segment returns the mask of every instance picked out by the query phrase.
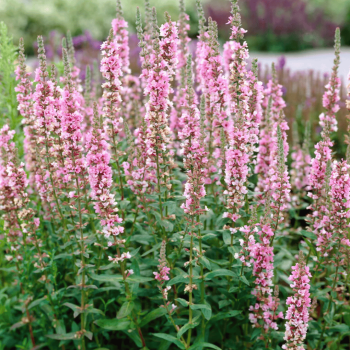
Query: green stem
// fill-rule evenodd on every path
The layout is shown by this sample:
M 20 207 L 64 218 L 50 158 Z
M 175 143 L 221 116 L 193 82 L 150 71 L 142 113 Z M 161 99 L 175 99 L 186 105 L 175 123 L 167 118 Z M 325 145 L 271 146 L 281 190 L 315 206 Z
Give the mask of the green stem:
M 204 277 L 204 270 L 202 262 L 200 265 L 201 284 L 201 304 L 204 304 L 205 300 Z M 199 244 L 199 248 L 200 256 L 203 256 L 202 244 L 202 240 L 201 231 L 199 227 L 198 234 Z M 201 330 L 203 339 L 204 341 L 205 333 L 205 321 L 203 317 L 202 316 Z M 197 221 L 199 221 L 199 219 L 197 216 Z
M 132 294 L 129 287 L 127 280 L 127 276 L 125 270 L 125 265 L 124 267 L 125 261 L 124 261 L 120 263 L 120 268 L 124 283 L 125 287 L 125 291 L 127 295 L 127 299 L 130 300 L 132 299 Z M 136 315 L 135 315 L 134 311 L 132 312 L 133 316 L 133 320 L 135 324 L 142 343 L 143 348 L 144 347 L 146 347 L 146 344 L 143 336 L 142 331 L 138 324 Z M 117 253 L 120 258 L 121 255 L 120 250 L 117 246 Z
M 160 177 L 160 173 L 159 160 L 159 156 L 158 149 L 156 149 L 156 158 L 157 170 L 156 168 L 157 174 L 157 184 L 158 192 L 159 204 L 161 217 L 163 220 L 163 212 L 162 203 L 161 194 Z
M 339 267 L 339 263 L 338 261 L 336 268 L 335 275 L 331 291 L 330 296 L 330 298 L 326 313 L 324 313 L 324 315 L 328 314 L 330 310 L 332 302 L 333 302 L 333 298 L 332 294 L 336 285 L 338 272 Z M 326 322 L 324 321 L 320 338 L 317 344 L 316 349 L 317 350 L 319 349 L 324 335 L 326 326 Z M 339 252 L 340 247 L 341 243 L 341 240 L 339 239 L 338 247 L 337 251 Z
M 189 261 L 190 265 L 189 284 L 189 324 L 192 324 L 193 313 L 191 307 L 192 303 L 193 305 L 192 294 L 192 283 L 193 269 L 192 265 L 193 251 L 193 232 L 191 232 L 190 251 L 190 259 Z M 190 328 L 188 332 L 187 342 L 187 346 L 190 346 L 192 332 L 192 328 Z M 193 223 L 194 221 L 192 216 L 192 225 L 191 229 L 193 230 Z
M 81 267 L 82 271 L 81 294 L 81 311 L 82 309 L 81 318 L 81 350 L 85 350 L 85 334 L 84 336 L 85 330 L 85 289 L 84 291 L 85 285 L 85 247 L 83 231 L 82 227 L 83 227 L 81 208 L 80 187 L 78 179 L 78 177 L 76 174 L 75 179 L 78 197 L 78 203 L 79 223 L 80 229 L 81 251 Z M 75 163 L 75 158 L 73 153 L 72 156 L 74 168 L 76 166 Z

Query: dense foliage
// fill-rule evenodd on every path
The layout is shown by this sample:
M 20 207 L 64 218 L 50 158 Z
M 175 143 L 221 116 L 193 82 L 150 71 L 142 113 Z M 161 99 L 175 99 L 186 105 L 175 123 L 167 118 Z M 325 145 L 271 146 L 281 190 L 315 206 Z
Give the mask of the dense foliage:
M 257 61 L 250 61 L 237 0 L 233 0 L 228 24 L 231 32 L 230 39 L 220 51 L 216 21 L 205 17 L 201 2 L 197 0 L 199 30 L 195 60 L 189 50 L 189 18 L 181 0 L 179 21 L 174 22 L 166 11 L 164 24 L 158 27 L 156 10 L 146 1 L 144 23 L 137 7 L 136 25 L 141 53 L 142 73 L 138 76 L 131 72 L 127 25 L 118 0 L 116 17 L 112 22 L 109 36 L 102 44 L 100 70 L 104 80 L 101 88 L 88 67 L 82 83 L 71 36 L 62 41 L 63 62 L 49 67 L 42 36 L 38 37 L 38 67 L 32 77 L 26 68 L 23 39 L 16 54 L 2 23 L 0 41 L 1 111 L 11 121 L 0 128 L 0 301 L 0 349 L 7 349 L 213 349 L 347 349 L 350 339 L 349 272 L 350 165 L 336 154 L 333 141 L 337 126 L 341 85 L 338 73 L 340 54 L 340 30 L 336 29 L 334 65 L 324 91 L 319 126 L 322 132 L 313 145 L 314 124 L 298 119 L 293 128 L 293 145 L 287 143 L 289 126 L 283 113 L 287 107 L 274 65 L 266 84 L 259 82 Z

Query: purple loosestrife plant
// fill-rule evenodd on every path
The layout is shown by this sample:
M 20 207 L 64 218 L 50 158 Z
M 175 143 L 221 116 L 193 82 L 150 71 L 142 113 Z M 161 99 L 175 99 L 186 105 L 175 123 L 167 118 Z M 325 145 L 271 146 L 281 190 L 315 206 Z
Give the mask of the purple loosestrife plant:
M 348 345 L 350 256 L 349 225 L 350 181 L 348 164 L 337 151 L 342 148 L 340 138 L 333 148 L 333 135 L 338 123 L 336 116 L 344 96 L 338 76 L 340 36 L 336 31 L 336 56 L 333 70 L 322 99 L 322 79 L 309 73 L 291 75 L 281 62 L 275 70 L 258 72 L 265 86 L 259 80 L 256 59 L 249 63 L 248 34 L 241 25 L 238 1 L 232 0 L 231 16 L 224 18 L 232 37 L 220 48 L 216 22 L 209 18 L 207 23 L 201 4 L 198 0 L 199 30 L 193 63 L 189 45 L 189 26 L 184 1 L 180 0 L 180 16 L 176 22 L 166 11 L 163 22 L 158 25 L 156 12 L 146 0 L 144 26 L 137 8 L 136 25 L 141 53 L 129 49 L 128 23 L 124 20 L 119 0 L 110 32 L 101 48 L 102 89 L 88 67 L 85 77 L 79 73 L 86 61 L 76 54 L 70 34 L 62 43 L 63 62 L 48 67 L 42 37 L 38 38 L 39 65 L 32 77 L 26 70 L 22 40 L 19 49 L 18 68 L 3 75 L 16 77 L 18 83 L 11 93 L 17 95 L 19 113 L 23 119 L 23 131 L 16 134 L 6 125 L 0 128 L 0 343 L 4 348 L 95 349 L 241 349 L 342 349 Z M 293 136 L 293 150 L 289 159 L 289 121 L 301 107 L 303 119 L 311 121 L 303 145 Z M 324 112 L 320 117 L 321 139 L 317 138 L 310 115 L 317 114 L 323 104 Z M 18 156 L 13 141 L 24 140 L 24 157 Z M 139 60 L 142 66 L 141 74 L 129 63 Z M 0 76 L 4 57 L 10 57 L 8 52 L 0 57 Z M 314 160 L 309 151 L 316 141 Z M 307 258 L 297 261 L 299 252 Z M 0 48 L 5 47 L 0 32 Z

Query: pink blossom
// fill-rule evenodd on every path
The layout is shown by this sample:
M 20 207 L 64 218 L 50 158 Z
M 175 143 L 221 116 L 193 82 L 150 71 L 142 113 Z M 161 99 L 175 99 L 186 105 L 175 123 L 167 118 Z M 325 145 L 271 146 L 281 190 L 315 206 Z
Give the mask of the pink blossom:
M 95 114 L 95 122 L 93 130 L 86 135 L 86 147 L 88 152 L 86 158 L 87 168 L 89 176 L 89 181 L 91 188 L 91 196 L 94 201 L 94 209 L 101 221 L 102 227 L 102 232 L 106 238 L 114 237 L 116 243 L 115 237 L 124 232 L 124 227 L 119 225 L 123 222 L 117 213 L 118 209 L 116 203 L 114 195 L 111 191 L 112 187 L 112 169 L 109 164 L 110 158 L 109 148 L 106 135 L 99 122 L 99 117 L 97 109 L 97 105 L 96 102 L 94 106 Z
M 129 50 L 130 52 L 128 41 L 129 40 L 128 35 L 128 24 L 119 13 L 116 18 L 112 20 L 112 26 L 114 38 L 119 48 L 118 50 L 122 66 L 121 67 L 125 74 L 130 74 Z
M 121 77 L 123 74 L 122 70 L 123 64 L 121 54 L 122 47 L 118 42 L 116 38 L 113 38 L 113 30 L 111 30 L 110 34 L 105 42 L 101 46 L 101 51 L 102 57 L 100 70 L 106 81 L 102 84 L 104 102 L 103 111 L 104 122 L 108 125 L 109 136 L 113 138 L 119 134 L 122 130 L 123 120 L 119 112 L 121 103 L 120 89 L 122 89 L 121 84 Z
M 157 36 L 153 41 L 153 50 L 150 61 L 151 67 L 149 71 L 145 93 L 149 96 L 149 100 L 146 105 L 146 112 L 145 119 L 147 127 L 147 138 L 146 142 L 148 147 L 148 154 L 153 157 L 158 152 L 166 152 L 166 146 L 170 141 L 170 130 L 167 118 L 167 110 L 171 105 L 169 96 L 172 91 L 170 83 L 171 79 L 175 72 L 174 70 L 177 62 L 176 55 L 178 38 L 177 25 L 168 18 L 168 22 L 162 25 L 160 29 L 161 40 Z
M 284 349 L 297 350 L 305 350 L 303 343 L 306 337 L 309 318 L 309 309 L 311 305 L 310 293 L 309 292 L 310 286 L 309 282 L 310 282 L 311 275 L 309 271 L 309 267 L 302 263 L 298 263 L 294 266 L 292 266 L 292 273 L 289 279 L 293 282 L 290 286 L 295 293 L 294 296 L 288 297 L 286 303 L 289 307 L 285 317 L 287 321 L 284 339 L 287 343 L 281 347 Z
M 188 215 L 197 215 L 204 211 L 203 210 L 200 205 L 200 199 L 204 197 L 206 193 L 204 184 L 205 176 L 207 172 L 207 162 L 208 164 L 207 154 L 203 145 L 203 138 L 201 134 L 200 121 L 200 114 L 196 104 L 196 97 L 192 85 L 192 63 L 191 56 L 189 56 L 187 66 L 187 84 L 184 93 L 186 97 L 183 114 L 181 118 L 182 129 L 179 133 L 179 137 L 182 142 L 184 158 L 184 166 L 187 171 L 187 180 L 185 187 L 184 195 L 186 198 L 186 202 L 181 206 Z

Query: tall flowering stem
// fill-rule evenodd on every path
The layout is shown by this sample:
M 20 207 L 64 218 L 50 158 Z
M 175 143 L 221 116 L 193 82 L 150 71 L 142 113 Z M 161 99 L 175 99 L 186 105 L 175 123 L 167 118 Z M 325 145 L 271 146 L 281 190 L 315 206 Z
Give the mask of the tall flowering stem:
M 230 109 L 231 116 L 235 119 L 238 115 L 240 109 L 244 114 L 248 107 L 249 87 L 249 82 L 246 78 L 247 72 L 246 66 L 249 55 L 248 47 L 246 42 L 241 43 L 247 30 L 241 27 L 241 19 L 239 11 L 238 0 L 231 0 L 232 5 L 231 14 L 229 21 L 231 25 L 231 40 L 224 44 L 224 62 L 229 75 L 229 83 Z
M 325 87 L 325 91 L 323 97 L 323 106 L 327 112 L 320 115 L 320 124 L 323 129 L 321 134 L 322 138 L 320 142 L 315 145 L 315 157 L 312 161 L 309 181 L 310 185 L 309 189 L 313 191 L 308 194 L 313 199 L 313 203 L 309 208 L 313 210 L 313 223 L 318 214 L 319 208 L 323 203 L 323 196 L 322 191 L 325 185 L 325 179 L 327 162 L 331 160 L 331 150 L 333 143 L 330 138 L 330 133 L 337 130 L 337 123 L 335 114 L 339 109 L 338 102 L 340 98 L 339 95 L 340 81 L 337 75 L 340 61 L 340 31 L 338 27 L 335 36 L 335 58 L 331 77 L 329 82 Z
M 35 131 L 37 147 L 36 148 L 37 157 L 43 157 L 45 162 L 41 163 L 37 162 L 35 178 L 37 188 L 43 204 L 48 208 L 52 218 L 53 214 L 50 202 L 54 199 L 56 205 L 56 209 L 60 211 L 61 219 L 63 219 L 55 190 L 58 180 L 54 173 L 54 170 L 52 165 L 55 160 L 51 148 L 56 141 L 53 137 L 53 134 L 59 132 L 60 126 L 58 113 L 53 102 L 54 98 L 54 83 L 48 79 L 49 76 L 47 68 L 46 58 L 44 45 L 42 37 L 38 36 L 38 57 L 41 65 L 36 69 L 34 82 L 37 82 L 33 96 L 34 103 L 33 108 L 35 119 L 35 123 L 33 127 Z
M 284 339 L 286 342 L 282 347 L 282 349 L 297 350 L 304 350 L 304 340 L 305 340 L 308 327 L 309 315 L 309 309 L 311 305 L 310 291 L 310 282 L 311 274 L 307 265 L 306 267 L 302 254 L 298 262 L 295 266 L 292 266 L 292 273 L 289 278 L 293 282 L 290 286 L 296 294 L 287 298 L 286 304 L 289 305 L 285 318 L 287 319 L 286 328 Z
M 204 12 L 203 7 L 200 0 L 196 0 L 196 6 L 198 14 L 199 20 L 199 33 L 198 40 L 196 48 L 196 79 L 199 86 L 199 90 L 204 94 L 205 84 L 204 78 L 202 75 L 203 68 L 202 68 L 205 58 L 205 54 L 206 54 L 209 35 L 207 31 L 206 20 Z
M 282 223 L 284 218 L 283 213 L 289 207 L 291 186 L 290 184 L 288 170 L 286 164 L 285 144 L 286 140 L 285 135 L 281 130 L 280 126 L 277 126 L 277 159 L 275 167 L 271 167 L 269 171 L 270 179 L 269 177 L 270 187 L 272 192 L 271 196 L 272 196 L 271 208 L 274 214 L 273 218 L 274 222 L 274 233 L 275 235 L 279 224 Z
M 186 199 L 185 203 L 181 206 L 191 219 L 191 230 L 195 228 L 194 221 L 197 216 L 197 222 L 200 215 L 205 211 L 200 204 L 200 199 L 206 195 L 205 186 L 205 178 L 207 171 L 207 153 L 203 144 L 203 139 L 201 127 L 201 120 L 200 113 L 197 106 L 197 101 L 195 93 L 193 89 L 192 66 L 192 59 L 189 54 L 187 61 L 187 70 L 186 68 L 187 83 L 184 90 L 186 101 L 184 107 L 184 112 L 181 118 L 181 122 L 184 128 L 178 133 L 182 143 L 184 158 L 184 166 L 187 171 L 187 180 L 185 187 L 184 195 Z M 192 311 L 191 306 L 193 303 L 192 296 L 193 290 L 198 288 L 193 282 L 193 267 L 196 261 L 193 256 L 194 248 L 194 237 L 195 233 L 191 231 L 190 252 L 190 261 L 184 265 L 189 265 L 189 284 L 185 287 L 185 291 L 189 292 L 189 323 L 192 323 Z M 204 280 L 201 287 L 201 302 L 204 302 Z M 202 255 L 203 251 L 201 247 L 201 236 L 199 231 L 198 236 L 200 248 L 199 254 Z M 189 330 L 187 341 L 188 347 L 191 340 L 191 330 Z M 201 277 L 203 278 L 203 267 L 201 264 Z M 204 319 L 201 327 L 204 331 Z
M 114 37 L 114 29 L 111 29 L 107 40 L 101 45 L 102 55 L 101 66 L 100 70 L 106 81 L 102 85 L 104 102 L 103 113 L 104 121 L 109 130 L 108 135 L 112 141 L 113 147 L 112 146 L 114 160 L 117 166 L 119 177 L 119 183 L 121 198 L 124 199 L 124 194 L 123 183 L 119 161 L 119 157 L 123 154 L 118 149 L 118 137 L 122 131 L 123 123 L 123 118 L 120 116 L 121 100 L 120 90 L 122 89 L 121 85 L 121 81 L 123 62 L 121 54 L 123 47 L 119 44 L 117 39 L 122 40 L 118 36 Z
M 310 153 L 310 140 L 311 126 L 309 122 L 305 126 L 304 141 L 302 146 L 299 144 L 297 125 L 293 126 L 293 132 L 294 151 L 291 155 L 292 159 L 291 170 L 291 182 L 295 198 L 293 198 L 293 202 L 300 205 L 301 198 L 304 194 L 304 192 L 309 185 L 309 179 L 311 158 Z
M 227 207 L 231 212 L 224 213 L 224 216 L 232 219 L 233 223 L 241 216 L 237 214 L 244 203 L 244 198 L 247 193 L 246 183 L 250 172 L 249 165 L 253 160 L 255 146 L 258 142 L 259 125 L 261 117 L 262 84 L 257 79 L 257 73 L 253 71 L 247 72 L 246 68 L 247 60 L 249 54 L 246 42 L 242 44 L 240 42 L 246 32 L 241 26 L 239 8 L 236 1 L 232 1 L 232 8 L 230 20 L 231 26 L 231 50 L 225 54 L 230 56 L 228 65 L 229 73 L 229 91 L 231 107 L 231 114 L 233 117 L 233 124 L 229 131 L 227 148 L 225 152 L 225 180 L 227 188 L 224 192 L 227 196 Z
M 184 112 L 181 118 L 181 121 L 184 126 L 179 135 L 182 143 L 184 158 L 184 166 L 187 171 L 187 180 L 185 187 L 184 195 L 186 198 L 186 202 L 182 206 L 186 214 L 193 216 L 201 215 L 204 212 L 200 205 L 200 199 L 204 197 L 206 194 L 204 183 L 208 163 L 207 154 L 204 147 L 200 124 L 200 113 L 197 106 L 196 96 L 192 84 L 192 61 L 191 56 L 188 56 L 187 65 L 187 84 L 185 89 L 186 103 L 184 107 Z
M 316 272 L 321 265 L 335 266 L 335 270 L 331 289 L 330 298 L 327 309 L 326 314 L 330 311 L 334 298 L 334 293 L 339 280 L 339 275 L 342 274 L 347 278 L 347 269 L 346 262 L 349 253 L 350 241 L 348 236 L 350 212 L 349 213 L 350 203 L 350 189 L 349 164 L 345 161 L 337 162 L 335 160 L 332 166 L 332 171 L 327 188 L 329 192 L 325 205 L 320 207 L 323 214 L 322 220 L 316 220 L 314 226 L 318 237 L 317 242 L 317 251 L 320 253 L 321 257 L 316 267 Z M 317 345 L 317 349 L 322 348 L 321 345 L 326 327 L 326 323 L 324 319 L 321 336 Z
M 347 145 L 346 158 L 349 164 L 350 164 L 350 71 L 347 78 L 347 92 L 346 107 L 348 111 L 347 118 L 348 125 L 347 129 L 348 135 L 345 135 L 345 139 L 344 141 Z
M 18 83 L 14 90 L 17 92 L 18 109 L 22 117 L 22 122 L 24 126 L 24 150 L 26 167 L 30 174 L 29 180 L 32 187 L 35 188 L 35 178 L 33 173 L 37 166 L 37 159 L 35 135 L 35 129 L 34 127 L 35 119 L 33 111 L 33 83 L 29 78 L 31 73 L 27 72 L 27 68 L 25 62 L 24 45 L 23 38 L 21 38 L 19 44 L 18 65 L 15 72 Z
M 116 201 L 112 192 L 112 169 L 110 165 L 110 156 L 106 133 L 103 128 L 102 122 L 99 116 L 96 103 L 94 103 L 94 126 L 92 131 L 87 134 L 86 139 L 87 154 L 86 159 L 88 169 L 90 188 L 91 186 L 91 197 L 94 201 L 94 208 L 97 215 L 100 218 L 102 227 L 102 233 L 107 240 L 114 238 L 107 244 L 110 246 L 117 246 L 125 244 L 125 240 L 116 238 L 124 232 L 124 227 L 120 225 L 122 221 L 118 214 L 118 210 Z M 108 257 L 114 262 L 123 262 L 124 258 L 120 257 Z
M 162 206 L 161 179 L 160 169 L 161 165 L 169 165 L 168 156 L 168 146 L 171 134 L 168 122 L 168 110 L 171 105 L 169 98 L 172 89 L 170 84 L 175 71 L 177 60 L 176 55 L 178 36 L 176 23 L 171 21 L 170 17 L 166 14 L 167 22 L 158 29 L 155 9 L 153 9 L 153 34 L 152 41 L 153 45 L 151 59 L 151 67 L 149 71 L 145 93 L 149 95 L 149 100 L 146 105 L 146 112 L 145 119 L 147 130 L 147 134 L 146 143 L 148 148 L 147 152 L 152 163 L 156 163 L 157 181 L 157 188 L 161 218 L 164 215 Z M 166 184 L 167 189 L 171 188 L 171 184 Z M 163 181 L 166 183 L 166 177 Z
M 180 0 L 180 13 L 178 23 L 178 33 L 179 39 L 177 47 L 177 55 L 176 77 L 177 87 L 175 95 L 173 98 L 173 105 L 170 116 L 170 127 L 174 136 L 175 141 L 178 137 L 178 131 L 182 129 L 181 121 L 181 117 L 183 110 L 182 106 L 185 102 L 185 98 L 184 89 L 186 85 L 186 69 L 187 59 L 189 52 L 188 43 L 190 42 L 190 38 L 188 36 L 188 32 L 190 28 L 189 23 L 188 25 L 189 17 L 185 10 L 185 5 L 184 0 Z
M 122 220 L 118 214 L 117 204 L 115 200 L 115 196 L 112 192 L 113 183 L 112 174 L 112 169 L 110 165 L 110 156 L 106 133 L 103 127 L 102 118 L 100 118 L 98 111 L 97 103 L 94 103 L 94 124 L 91 132 L 87 134 L 86 141 L 86 145 L 88 152 L 86 158 L 88 169 L 89 179 L 91 190 L 91 197 L 94 202 L 94 208 L 98 218 L 99 218 L 102 226 L 102 231 L 100 232 L 108 242 L 108 247 L 115 247 L 117 254 L 108 256 L 109 261 L 119 265 L 128 298 L 131 298 L 131 293 L 127 279 L 134 272 L 131 270 L 126 270 L 126 260 L 131 258 L 129 251 L 121 252 L 121 248 L 125 246 L 126 240 L 120 237 L 124 232 L 124 228 L 122 225 Z M 145 347 L 144 341 L 141 330 L 138 326 L 138 331 Z
M 321 263 L 324 265 L 336 266 L 335 281 L 336 281 L 339 268 L 344 265 L 348 247 L 350 246 L 350 242 L 348 236 L 348 220 L 350 216 L 348 209 L 350 206 L 350 189 L 349 166 L 346 161 L 337 162 L 335 161 L 332 166 L 332 170 L 330 174 L 326 188 L 327 198 L 325 202 L 320 208 L 320 217 L 315 220 L 314 225 L 314 232 L 317 236 L 316 249 L 321 258 L 316 266 L 316 272 Z
M 167 262 L 166 255 L 166 242 L 164 239 L 161 243 L 159 258 L 158 272 L 153 272 L 155 280 L 159 283 L 158 287 L 162 295 L 163 303 L 162 307 L 166 310 L 168 318 L 171 322 L 177 333 L 179 330 L 179 326 L 177 326 L 172 316 L 173 311 L 177 308 L 175 304 L 170 305 L 170 301 L 168 301 L 168 293 L 171 288 L 170 286 L 163 288 L 163 284 L 170 279 L 169 278 L 170 269 Z M 182 343 L 185 347 L 187 346 L 186 342 L 183 336 L 180 337 Z
M 15 131 L 11 130 L 8 125 L 4 125 L 0 130 L 0 209 L 4 214 L 4 226 L 3 228 L 6 233 L 6 238 L 11 247 L 12 255 L 7 255 L 6 259 L 10 261 L 15 260 L 17 271 L 20 277 L 21 275 L 20 264 L 26 262 L 27 246 L 31 242 L 34 236 L 36 241 L 36 230 L 39 224 L 39 218 L 33 219 L 34 211 L 28 208 L 29 201 L 29 197 L 26 189 L 28 182 L 24 168 L 24 163 L 18 164 L 17 153 L 13 139 Z M 32 324 L 33 318 L 28 309 L 28 304 L 31 300 L 29 297 L 24 303 L 24 309 L 26 313 L 26 318 L 23 318 L 23 322 L 28 324 L 30 336 L 33 347 L 35 346 L 35 341 Z M 21 293 L 24 295 L 25 291 L 23 284 L 20 282 Z M 43 257 L 39 256 L 40 260 L 44 264 Z
M 226 112 L 227 98 L 227 81 L 225 78 L 222 65 L 222 59 L 219 50 L 217 23 L 210 18 L 209 17 L 208 26 L 208 41 L 203 54 L 204 58 L 202 64 L 200 73 L 203 78 L 204 84 L 204 89 L 203 93 L 206 94 L 206 105 L 207 126 L 208 132 L 213 134 L 211 135 L 215 137 L 214 144 L 220 145 L 220 132 L 215 132 L 217 127 L 223 127 L 224 131 L 228 126 L 228 117 Z
M 274 254 L 273 249 L 273 243 L 279 223 L 283 220 L 282 210 L 284 210 L 288 202 L 290 189 L 289 178 L 285 163 L 284 148 L 283 140 L 280 128 L 277 128 L 278 142 L 278 159 L 276 172 L 272 174 L 273 177 L 275 193 L 267 200 L 266 205 L 265 215 L 261 223 L 254 226 L 244 227 L 243 231 L 248 239 L 240 241 L 243 248 L 242 254 L 237 254 L 237 258 L 240 258 L 244 265 L 248 265 L 253 264 L 253 275 L 256 276 L 255 283 L 255 288 L 252 294 L 256 296 L 257 300 L 256 306 L 250 306 L 250 321 L 257 327 L 264 327 L 266 332 L 270 329 L 277 329 L 276 319 L 284 317 L 282 313 L 276 314 L 277 307 L 276 303 L 277 297 L 272 297 L 272 280 L 274 268 L 273 265 Z M 248 261 L 245 251 L 247 251 L 251 261 Z M 258 242 L 255 237 L 255 231 L 259 237 Z M 263 324 L 259 323 L 262 318 Z
M 120 0 L 117 0 L 116 13 L 116 18 L 112 20 L 112 27 L 113 31 L 114 39 L 119 46 L 119 54 L 122 66 L 121 67 L 122 71 L 126 74 L 130 74 L 130 70 L 129 53 L 130 51 L 128 43 L 128 24 L 123 17 L 123 13 Z
M 79 275 L 81 272 L 81 282 L 79 286 L 81 289 L 81 330 L 77 333 L 77 337 L 81 339 L 81 349 L 85 350 L 85 339 L 89 334 L 85 327 L 86 315 L 85 310 L 88 306 L 86 302 L 86 273 L 87 267 L 85 261 L 85 239 L 83 231 L 85 225 L 82 216 L 83 212 L 82 201 L 83 193 L 85 192 L 88 181 L 86 167 L 86 160 L 83 154 L 82 147 L 82 137 L 81 128 L 84 117 L 80 112 L 80 107 L 79 102 L 80 98 L 76 89 L 76 85 L 72 79 L 67 50 L 63 49 L 63 53 L 65 74 L 65 85 L 62 92 L 61 105 L 61 124 L 63 143 L 63 153 L 66 157 L 64 161 L 64 169 L 61 171 L 66 174 L 63 178 L 63 182 L 71 182 L 76 190 L 71 192 L 68 196 L 77 198 L 78 208 L 77 207 L 79 223 L 75 224 L 80 235 L 79 238 L 80 250 Z
M 282 86 L 278 84 L 276 71 L 274 65 L 272 67 L 273 75 L 272 79 L 270 79 L 264 92 L 265 96 L 265 107 L 267 105 L 269 122 L 268 122 L 267 127 L 271 126 L 271 133 L 267 130 L 265 131 L 261 130 L 261 151 L 265 154 L 259 159 L 258 157 L 258 166 L 256 167 L 256 171 L 260 171 L 259 174 L 257 189 L 262 193 L 260 196 L 261 203 L 264 203 L 266 197 L 275 195 L 275 190 L 274 175 L 277 171 L 279 155 L 279 143 L 277 131 L 280 129 L 283 145 L 284 158 L 287 159 L 289 148 L 287 140 L 287 131 L 289 128 L 284 116 L 283 109 L 286 105 L 282 97 Z M 267 173 L 261 172 L 266 165 L 266 161 L 265 157 L 268 157 L 267 165 L 268 163 Z

